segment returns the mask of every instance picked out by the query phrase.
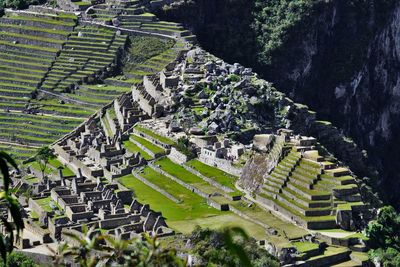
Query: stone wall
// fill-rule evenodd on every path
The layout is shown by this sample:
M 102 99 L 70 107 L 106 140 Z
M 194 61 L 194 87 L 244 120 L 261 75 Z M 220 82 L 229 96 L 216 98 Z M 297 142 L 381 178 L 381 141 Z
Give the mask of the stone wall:
M 232 165 L 230 161 L 223 159 L 212 157 L 210 155 L 210 157 L 202 153 L 201 152 L 199 159 L 202 162 L 206 164 L 211 166 L 216 167 L 232 175 L 240 177 L 242 173 L 242 169 L 237 168 L 233 166 Z
M 167 157 L 169 158 L 173 161 L 177 163 L 182 165 L 182 167 L 184 163 L 188 161 L 188 157 L 184 154 L 177 150 L 176 148 L 172 147 L 170 151 L 170 152 Z
M 153 112 L 153 106 L 149 104 L 149 103 L 140 92 L 137 88 L 133 87 L 132 90 L 132 95 L 134 100 L 137 101 L 143 111 L 147 113 L 150 116 L 152 116 Z
M 42 240 L 40 241 L 43 243 L 50 243 L 54 241 L 51 239 L 49 230 L 45 229 L 40 228 L 42 227 L 35 226 L 33 222 L 31 221 L 24 220 L 25 223 L 24 224 L 25 229 L 31 232 L 40 236 Z
M 43 213 L 47 213 L 34 199 L 30 198 L 28 202 L 28 206 L 31 210 L 35 212 L 39 215 Z

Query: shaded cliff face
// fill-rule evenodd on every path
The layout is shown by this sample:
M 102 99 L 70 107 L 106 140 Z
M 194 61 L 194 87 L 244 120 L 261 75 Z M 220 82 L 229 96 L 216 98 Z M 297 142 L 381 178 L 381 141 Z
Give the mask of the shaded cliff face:
M 400 101 L 399 65 L 400 39 L 400 3 L 387 13 L 374 5 L 364 6 L 361 10 L 359 5 L 350 6 L 344 1 L 335 1 L 322 7 L 314 18 L 308 22 L 308 29 L 292 36 L 284 47 L 274 55 L 272 65 L 263 67 L 262 72 L 268 80 L 274 81 L 277 87 L 289 94 L 295 100 L 308 105 L 318 112 L 318 119 L 328 120 L 343 130 L 346 135 L 352 137 L 358 145 L 368 152 L 369 161 L 379 172 L 379 186 L 387 200 L 398 207 L 400 198 L 393 189 L 400 190 L 400 174 L 396 168 L 400 163 Z
M 394 188 L 400 190 L 400 172 L 396 169 L 400 162 L 400 82 L 399 77 L 400 53 L 400 3 L 393 5 L 395 1 L 385 0 L 321 1 L 308 15 L 289 30 L 280 48 L 271 53 L 271 62 L 265 63 L 259 58 L 261 34 L 254 27 L 257 12 L 262 12 L 255 5 L 255 1 L 233 0 L 214 1 L 210 0 L 185 1 L 166 11 L 159 11 L 160 15 L 166 19 L 181 22 L 194 31 L 198 36 L 199 41 L 204 48 L 230 62 L 236 61 L 253 68 L 264 78 L 274 83 L 276 87 L 298 102 L 306 104 L 317 112 L 317 118 L 330 121 L 337 126 L 347 135 L 354 139 L 359 146 L 367 151 L 371 166 L 379 170 L 380 188 L 391 203 L 399 207 L 400 197 L 394 192 Z

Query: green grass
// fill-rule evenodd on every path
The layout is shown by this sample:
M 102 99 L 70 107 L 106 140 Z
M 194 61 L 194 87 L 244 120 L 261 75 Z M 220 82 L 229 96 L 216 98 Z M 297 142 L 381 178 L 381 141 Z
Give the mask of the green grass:
M 314 243 L 308 242 L 293 242 L 293 244 L 301 254 L 302 253 L 312 250 L 318 249 L 319 247 L 319 245 Z
M 140 175 L 145 178 L 152 183 L 158 186 L 177 198 L 178 199 L 190 205 L 194 204 L 198 202 L 203 202 L 203 198 L 192 192 L 181 185 L 172 180 L 165 176 L 155 171 L 149 167 L 145 167 Z
M 141 155 L 145 160 L 150 160 L 154 158 L 148 154 L 141 149 L 136 145 L 130 141 L 128 140 L 123 142 L 124 147 L 130 152 L 133 153 L 139 152 Z
M 176 177 L 180 179 L 186 183 L 193 184 L 200 183 L 204 183 L 204 181 L 199 177 L 186 170 L 186 169 L 179 165 L 174 163 L 168 158 L 164 158 L 157 160 L 154 165 L 160 165 L 161 170 L 162 169 L 171 175 Z
M 64 166 L 61 162 L 56 159 L 51 159 L 49 162 L 49 164 L 55 168 L 55 169 L 62 168 L 62 172 L 64 176 L 72 176 L 74 175 L 74 171 L 73 173 L 69 168 Z
M 195 159 L 192 160 L 186 163 L 187 165 L 201 173 L 203 175 L 214 180 L 220 184 L 234 190 L 237 190 L 234 184 L 236 183 L 237 177 L 231 176 L 233 175 L 228 174 L 223 171 L 205 164 Z
M 44 209 L 44 211 L 48 212 L 52 212 L 53 210 L 50 206 L 51 197 L 50 196 L 48 197 L 38 199 L 34 200 Z
M 199 177 L 191 173 L 181 166 L 172 162 L 169 158 L 165 157 L 154 162 L 155 166 L 160 165 L 160 168 L 169 174 L 179 179 L 185 183 L 191 185 L 196 188 L 205 193 L 208 194 L 218 193 L 223 194 L 222 190 L 219 189 L 211 185 Z
M 161 154 L 165 153 L 165 150 L 162 148 L 158 146 L 143 138 L 136 135 L 131 135 L 130 138 L 143 146 L 155 154 Z
M 169 179 L 168 183 L 163 183 L 165 187 L 170 187 L 175 193 L 179 192 L 180 196 L 184 201 L 178 204 L 172 201 L 155 190 L 142 183 L 131 175 L 129 175 L 118 179 L 122 184 L 132 190 L 135 194 L 139 202 L 149 204 L 151 209 L 162 212 L 162 214 L 167 220 L 167 224 L 174 229 L 187 234 L 193 231 L 194 227 L 197 225 L 214 229 L 219 229 L 231 226 L 237 226 L 242 228 L 250 235 L 258 239 L 265 239 L 265 229 L 256 224 L 246 220 L 230 212 L 221 212 L 207 205 L 204 199 L 200 198 L 189 190 L 183 188 L 177 189 L 179 185 L 172 186 L 172 189 L 168 184 L 172 182 Z M 147 176 L 154 175 L 148 172 Z M 160 180 L 161 178 L 155 178 Z
M 36 183 L 39 182 L 39 178 L 32 176 L 30 177 L 26 177 L 25 180 L 30 184 Z
M 132 175 L 129 175 L 119 178 L 119 181 L 126 187 L 132 190 L 139 202 L 149 204 L 151 208 L 156 211 L 161 211 L 163 215 L 168 220 L 187 220 L 212 216 L 221 214 L 221 212 L 207 205 L 206 201 L 198 197 L 189 191 L 187 194 L 191 193 L 193 200 L 191 201 L 189 195 L 181 196 L 188 200 L 178 204 L 176 203 L 150 187 L 141 182 Z
M 3 29 L 8 28 L 22 29 L 32 31 L 46 32 L 45 33 L 61 35 L 67 36 L 71 33 L 67 31 L 66 31 L 50 29 L 41 27 L 37 27 L 22 25 L 4 24 L 0 23 L 0 25 Z
M 175 142 L 169 138 L 162 136 L 154 132 L 147 128 L 143 127 L 139 125 L 137 125 L 133 128 L 136 129 L 138 131 L 143 133 L 161 142 L 162 143 L 166 144 L 171 145 L 171 146 L 175 144 Z
M 74 22 L 68 22 L 61 20 L 52 19 L 49 17 L 48 19 L 44 18 L 34 17 L 25 16 L 17 14 L 14 13 L 7 17 L 7 18 L 14 19 L 18 19 L 28 21 L 42 22 L 43 23 L 56 25 L 71 26 L 75 26 L 76 23 Z M 60 16 L 61 19 L 64 16 Z
M 33 220 L 34 219 L 39 219 L 39 216 L 35 211 L 31 210 L 30 214 Z
M 46 47 L 37 46 L 22 44 L 15 44 L 11 42 L 7 41 L 0 40 L 0 45 L 5 45 L 17 47 L 23 49 L 28 49 L 41 51 L 45 52 L 49 52 L 54 53 L 58 52 L 58 49 L 54 48 Z

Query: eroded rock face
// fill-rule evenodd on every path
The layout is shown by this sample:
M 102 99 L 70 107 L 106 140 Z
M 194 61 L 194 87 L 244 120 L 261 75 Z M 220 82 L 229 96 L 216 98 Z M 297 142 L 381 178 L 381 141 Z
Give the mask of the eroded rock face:
M 398 65 L 400 61 L 400 4 L 387 16 L 386 21 L 379 17 L 379 11 L 371 7 L 368 15 L 363 17 L 364 25 L 351 19 L 352 11 L 339 4 L 334 4 L 325 10 L 316 21 L 320 25 L 315 24 L 303 40 L 298 41 L 297 45 L 302 47 L 302 51 L 294 63 L 292 69 L 282 66 L 289 75 L 275 73 L 278 78 L 277 87 L 287 92 L 297 101 L 307 104 L 318 112 L 320 118 L 329 120 L 342 129 L 345 134 L 351 137 L 363 149 L 367 150 L 370 164 L 379 170 L 380 188 L 386 192 L 392 192 L 393 188 L 400 189 L 400 175 L 396 167 L 400 162 L 400 152 L 399 148 L 400 134 L 400 74 L 398 70 Z M 339 54 L 338 50 L 346 49 L 346 42 L 352 51 L 348 55 L 348 63 L 343 57 L 339 63 L 335 63 L 335 55 Z M 392 203 L 398 205 L 398 196 L 391 194 L 385 194 Z M 347 30 L 342 28 L 346 21 L 349 26 Z M 361 36 L 365 38 L 364 42 L 359 41 Z M 331 67 L 322 67 L 332 63 Z M 353 34 L 353 39 L 347 38 Z M 357 45 L 359 50 L 355 53 Z
M 251 192 L 255 191 L 259 186 L 263 184 L 263 176 L 268 170 L 268 166 L 269 166 L 267 157 L 263 154 L 258 154 L 254 156 L 246 163 L 246 164 L 243 170 L 242 175 L 240 178 L 240 183 L 243 188 Z

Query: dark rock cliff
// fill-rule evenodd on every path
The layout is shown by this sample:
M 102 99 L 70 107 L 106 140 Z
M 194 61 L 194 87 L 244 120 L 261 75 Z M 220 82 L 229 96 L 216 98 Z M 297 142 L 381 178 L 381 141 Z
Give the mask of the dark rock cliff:
M 281 47 L 271 55 L 272 60 L 267 64 L 262 63 L 257 56 L 260 48 L 257 44 L 257 32 L 253 30 L 255 11 L 254 1 L 232 0 L 189 0 L 164 10 L 159 10 L 159 14 L 165 19 L 182 22 L 196 33 L 201 44 L 207 50 L 228 61 L 236 61 L 256 69 L 262 77 L 274 83 L 276 87 L 297 102 L 304 103 L 317 112 L 317 119 L 332 121 L 336 132 L 350 136 L 360 147 L 368 152 L 368 164 L 379 171 L 379 187 L 391 203 L 400 207 L 400 197 L 393 192 L 400 189 L 400 172 L 396 169 L 400 164 L 400 82 L 399 76 L 400 66 L 400 2 L 394 5 L 395 1 L 383 0 L 322 1 L 309 15 L 288 31 L 288 35 Z M 356 156 L 348 152 L 345 158 L 335 153 L 339 159 L 346 161 Z M 305 132 L 317 135 L 318 127 L 310 127 Z M 355 171 L 360 175 L 372 175 L 360 167 Z

